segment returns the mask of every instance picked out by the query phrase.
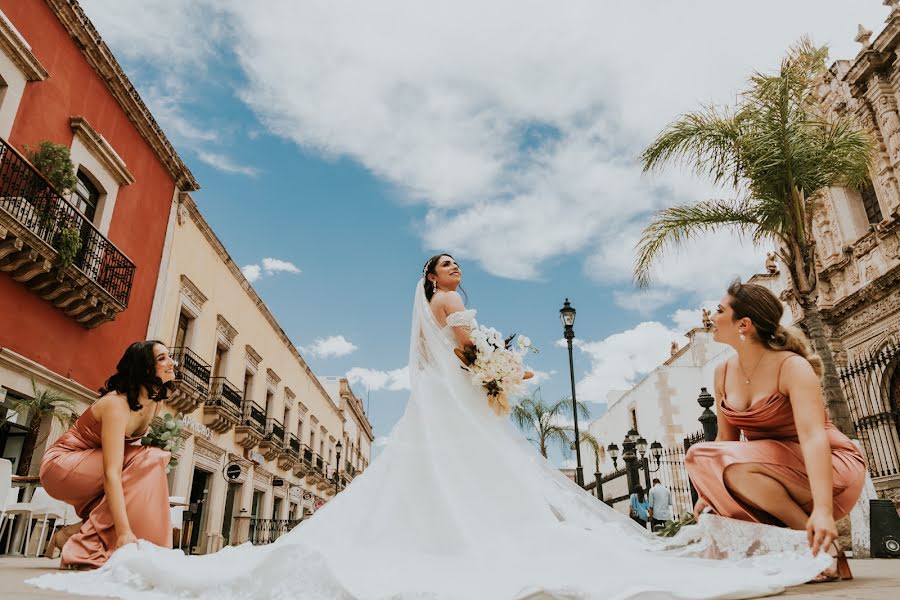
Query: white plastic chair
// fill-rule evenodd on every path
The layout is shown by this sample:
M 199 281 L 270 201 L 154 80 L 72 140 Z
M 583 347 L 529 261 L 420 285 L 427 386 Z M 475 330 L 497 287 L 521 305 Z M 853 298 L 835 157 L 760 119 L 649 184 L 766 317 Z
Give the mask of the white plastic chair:
M 183 515 L 185 508 L 184 506 L 170 506 L 170 517 L 173 531 L 178 530 L 178 542 L 177 547 L 180 549 L 182 545 Z M 169 496 L 169 500 L 170 504 L 182 504 L 186 503 L 186 499 L 182 497 Z
M 49 518 L 61 518 L 63 510 L 59 505 L 59 501 L 52 499 L 43 487 L 36 487 L 31 502 L 18 502 L 8 507 L 6 511 L 6 515 L 20 516 L 28 520 L 25 539 L 25 550 L 29 548 L 31 540 L 31 520 L 35 517 L 44 517 L 44 527 Z M 9 554 L 9 547 L 11 539 L 7 539 L 6 553 Z M 13 550 L 17 551 L 20 549 L 16 548 Z
M 12 462 L 6 459 L 0 459 L 0 539 L 2 537 L 5 526 L 7 522 L 12 520 L 12 515 L 7 519 L 7 509 L 17 502 L 18 496 L 18 488 L 12 487 L 11 479 L 12 475 Z
M 37 543 L 35 551 L 35 556 L 39 556 L 43 554 L 44 543 L 49 541 L 56 532 L 58 528 L 74 522 L 77 518 L 74 507 L 58 500 L 53 499 L 51 504 L 42 509 L 36 509 L 32 511 L 31 519 L 40 519 L 41 525 L 41 533 L 37 539 Z M 53 519 L 54 523 L 50 530 L 50 535 L 45 537 L 46 529 L 50 519 Z

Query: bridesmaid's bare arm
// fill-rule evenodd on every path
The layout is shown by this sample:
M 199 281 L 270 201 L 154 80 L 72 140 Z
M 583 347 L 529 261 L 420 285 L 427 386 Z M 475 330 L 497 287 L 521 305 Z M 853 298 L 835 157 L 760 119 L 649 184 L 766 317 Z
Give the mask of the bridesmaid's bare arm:
M 781 385 L 785 394 L 790 398 L 796 427 L 813 498 L 813 509 L 807 529 L 813 553 L 817 553 L 820 547 L 827 547 L 836 536 L 833 514 L 833 468 L 830 444 L 825 428 L 825 411 L 820 382 L 808 361 L 800 356 L 786 358 L 782 370 Z
M 124 459 L 124 442 L 126 430 L 131 413 L 130 408 L 123 398 L 121 402 L 106 402 L 102 408 L 101 439 L 101 444 L 104 473 L 104 489 L 120 546 L 135 540 L 130 525 L 125 506 L 125 501 L 122 483 L 122 474 Z
M 717 434 L 716 441 L 738 441 L 740 438 L 740 430 L 724 418 L 719 410 L 719 403 L 725 399 L 725 392 L 724 388 L 725 378 L 725 370 L 726 362 L 722 362 L 715 368 L 714 381 L 715 410 L 717 417 Z

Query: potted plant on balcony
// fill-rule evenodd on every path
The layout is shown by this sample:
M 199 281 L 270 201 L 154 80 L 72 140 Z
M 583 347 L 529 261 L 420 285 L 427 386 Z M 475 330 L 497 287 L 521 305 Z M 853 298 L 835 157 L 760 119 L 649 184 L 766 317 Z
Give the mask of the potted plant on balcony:
M 74 264 L 82 246 L 80 226 L 74 214 L 66 214 L 64 206 L 55 201 L 52 194 L 47 194 L 33 200 L 38 220 L 37 224 L 39 233 L 59 251 L 59 266 L 65 268 Z M 62 197 L 69 195 L 78 182 L 69 147 L 44 140 L 35 152 L 25 146 L 26 156 L 33 165 Z

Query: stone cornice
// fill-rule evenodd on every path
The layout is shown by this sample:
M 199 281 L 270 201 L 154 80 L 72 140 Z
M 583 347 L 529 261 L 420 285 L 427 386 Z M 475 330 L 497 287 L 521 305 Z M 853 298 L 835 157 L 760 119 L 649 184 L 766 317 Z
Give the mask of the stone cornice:
M 81 51 L 90 65 L 102 78 L 111 94 L 119 104 L 138 131 L 151 147 L 167 170 L 180 190 L 191 191 L 199 189 L 199 184 L 176 152 L 120 65 L 76 0 L 45 0 Z
M 189 279 L 186 275 L 181 275 L 181 293 L 188 297 L 191 301 L 198 309 L 202 309 L 203 305 L 207 302 L 208 298 L 203 294 L 193 281 Z
M 281 379 L 271 368 L 267 368 L 266 373 L 267 381 L 272 387 L 276 387 L 280 383 Z
M 115 151 L 105 138 L 95 130 L 83 116 L 72 116 L 70 120 L 70 125 L 74 133 L 80 137 L 87 148 L 107 169 L 120 186 L 129 185 L 136 181 L 129 171 L 124 161 Z
M 258 368 L 260 363 L 262 362 L 262 357 L 258 353 L 250 344 L 245 345 L 246 358 L 248 362 L 252 364 L 254 368 Z
M 840 322 L 848 316 L 848 312 L 868 302 L 873 302 L 887 295 L 896 285 L 900 284 L 900 263 L 881 276 L 837 302 L 830 308 L 821 310 L 826 319 L 832 323 Z
M 5 347 L 0 347 L 0 364 L 4 363 L 26 372 L 44 380 L 54 387 L 69 394 L 75 398 L 91 404 L 99 397 L 98 393 L 71 379 L 66 378 L 36 362 Z
M 217 332 L 221 333 L 224 340 L 230 347 L 233 344 L 234 340 L 238 333 L 234 327 L 219 313 L 217 316 Z
M 30 48 L 0 10 L 0 49 L 12 60 L 25 76 L 28 81 L 43 81 L 49 77 L 49 73 L 32 53 Z
M 270 325 L 275 333 L 297 361 L 300 367 L 305 371 L 315 387 L 319 390 L 323 398 L 337 416 L 341 417 L 341 412 L 331 399 L 327 391 L 313 372 L 289 338 L 230 255 L 212 229 L 203 217 L 190 194 L 182 192 L 179 196 L 179 203 L 187 209 L 188 214 L 223 262 Z

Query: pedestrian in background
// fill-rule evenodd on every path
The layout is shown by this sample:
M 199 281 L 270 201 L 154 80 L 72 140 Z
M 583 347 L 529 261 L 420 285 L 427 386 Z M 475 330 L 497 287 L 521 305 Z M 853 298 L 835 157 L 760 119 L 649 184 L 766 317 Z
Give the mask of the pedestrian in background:
M 648 517 L 649 503 L 642 486 L 636 485 L 634 488 L 629 500 L 630 510 L 630 517 L 642 527 L 646 529 Z
M 648 513 L 650 519 L 651 531 L 656 531 L 662 528 L 673 519 L 671 491 L 661 483 L 659 479 L 655 478 L 652 486 L 648 493 L 649 508 Z

